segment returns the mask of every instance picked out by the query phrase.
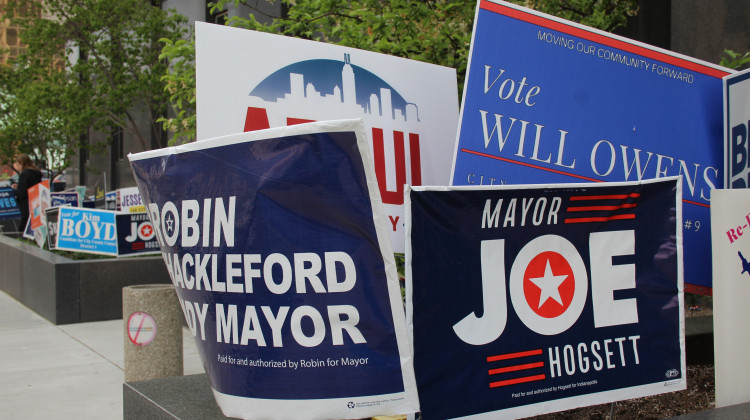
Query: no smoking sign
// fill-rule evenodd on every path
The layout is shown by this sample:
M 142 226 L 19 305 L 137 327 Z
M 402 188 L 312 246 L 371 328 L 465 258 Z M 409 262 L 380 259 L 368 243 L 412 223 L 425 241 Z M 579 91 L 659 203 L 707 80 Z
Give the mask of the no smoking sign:
M 144 346 L 153 341 L 157 332 L 157 328 L 156 323 L 153 317 L 147 313 L 143 312 L 133 312 L 128 319 L 128 337 L 133 344 L 139 346 Z

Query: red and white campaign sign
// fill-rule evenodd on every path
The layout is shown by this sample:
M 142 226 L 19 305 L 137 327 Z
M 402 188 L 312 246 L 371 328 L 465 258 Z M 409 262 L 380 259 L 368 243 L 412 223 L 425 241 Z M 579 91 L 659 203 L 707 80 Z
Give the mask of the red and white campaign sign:
M 747 356 L 747 349 L 750 344 L 750 335 L 746 331 L 746 323 L 750 313 L 750 308 L 747 303 L 747 297 L 750 293 L 750 206 L 750 189 L 743 188 L 713 190 L 711 194 L 711 213 L 713 272 L 714 281 L 713 290 L 713 316 L 716 407 L 722 407 L 750 402 L 750 390 L 747 386 L 747 379 L 750 375 L 750 360 Z
M 458 103 L 456 73 L 454 69 L 341 46 L 197 22 L 196 28 L 197 138 L 201 140 L 243 132 L 315 121 L 360 118 L 364 121 L 379 187 L 395 252 L 404 252 L 403 185 L 448 185 L 458 120 Z M 220 76 L 215 70 L 221 68 Z

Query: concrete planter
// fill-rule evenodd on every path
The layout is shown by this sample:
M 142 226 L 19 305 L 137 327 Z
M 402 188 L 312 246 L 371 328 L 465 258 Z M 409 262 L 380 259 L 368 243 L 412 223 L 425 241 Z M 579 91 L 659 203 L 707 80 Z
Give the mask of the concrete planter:
M 0 235 L 0 289 L 56 325 L 118 319 L 122 319 L 122 288 L 133 285 L 171 282 L 163 260 L 161 256 L 119 259 L 72 260 L 21 242 L 11 237 Z

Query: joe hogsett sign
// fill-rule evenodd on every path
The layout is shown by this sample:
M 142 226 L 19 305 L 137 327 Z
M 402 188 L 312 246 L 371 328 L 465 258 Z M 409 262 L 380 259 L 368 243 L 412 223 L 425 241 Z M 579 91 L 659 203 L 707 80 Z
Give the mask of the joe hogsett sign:
M 493 185 L 508 184 L 630 181 L 677 176 L 683 177 L 683 193 L 687 291 L 710 294 L 711 278 L 709 200 L 711 190 L 723 186 L 722 109 L 722 79 L 730 70 L 500 1 L 480 0 L 478 7 L 467 75 L 451 185 Z
M 407 200 L 407 313 L 413 337 L 415 372 L 424 418 L 519 418 L 590 405 L 685 389 L 684 317 L 682 271 L 681 186 L 677 176 L 660 180 L 622 183 L 468 187 L 413 187 Z
M 359 418 L 419 411 L 395 263 L 361 119 L 299 125 L 228 136 L 130 156 L 132 168 L 184 312 L 220 408 L 230 417 L 294 419 Z

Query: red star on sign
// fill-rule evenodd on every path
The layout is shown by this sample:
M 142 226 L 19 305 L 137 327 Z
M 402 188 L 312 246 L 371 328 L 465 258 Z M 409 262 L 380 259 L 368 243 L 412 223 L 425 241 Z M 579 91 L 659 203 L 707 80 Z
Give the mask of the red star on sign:
M 567 260 L 560 254 L 550 251 L 541 253 L 532 259 L 524 273 L 523 289 L 525 298 L 530 308 L 541 317 L 548 318 L 554 318 L 564 313 L 569 307 L 574 295 L 575 289 L 574 273 Z
M 153 233 L 151 226 L 147 225 L 145 225 L 141 227 L 141 235 L 145 238 L 150 238 Z

